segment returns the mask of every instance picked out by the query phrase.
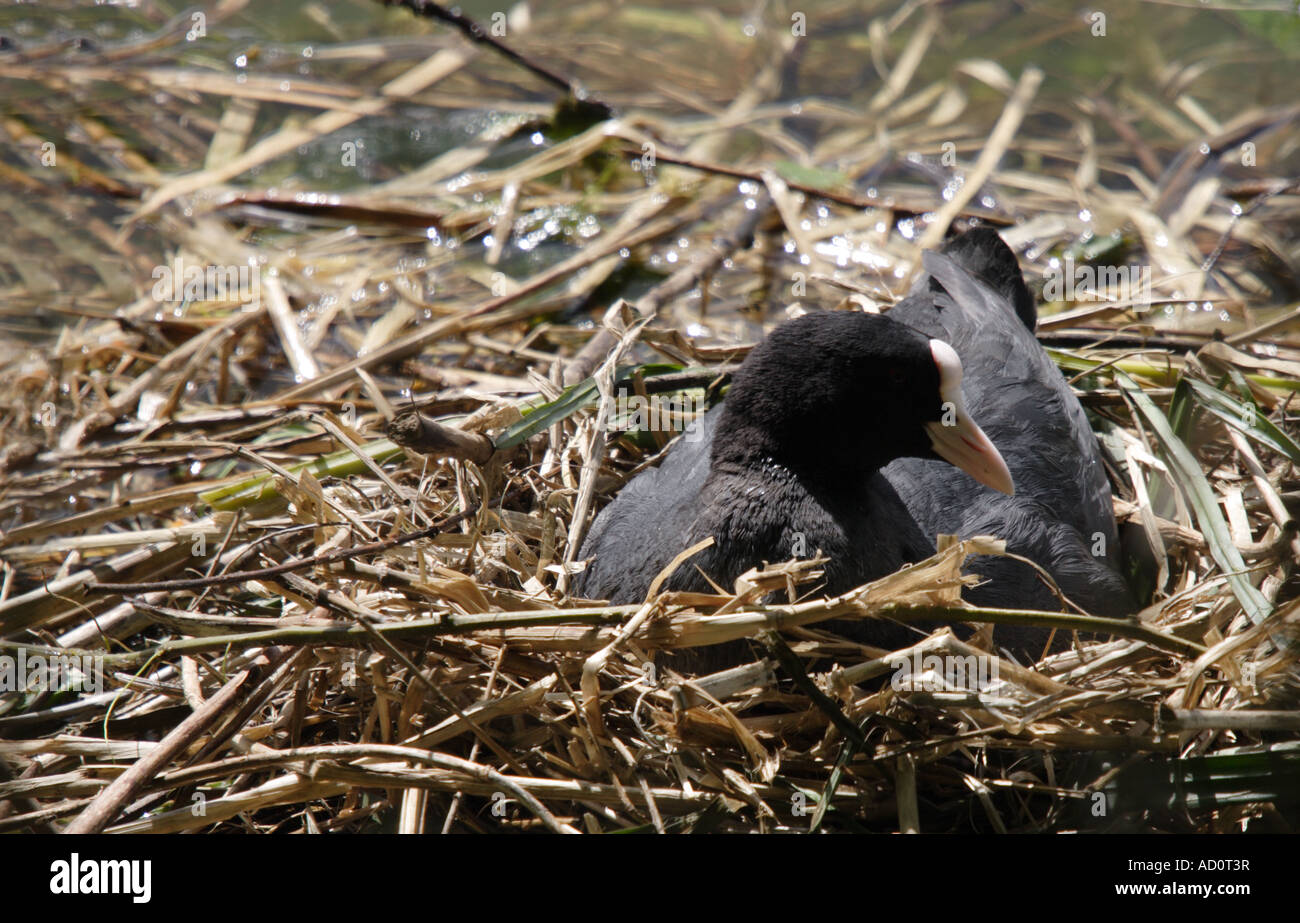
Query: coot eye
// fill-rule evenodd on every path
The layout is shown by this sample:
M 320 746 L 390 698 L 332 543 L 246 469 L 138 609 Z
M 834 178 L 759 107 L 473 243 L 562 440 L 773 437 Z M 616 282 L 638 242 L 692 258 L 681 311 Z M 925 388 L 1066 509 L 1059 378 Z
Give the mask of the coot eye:
M 906 374 L 901 368 L 895 367 L 890 367 L 887 373 L 889 381 L 896 385 L 901 385 L 905 383 L 906 379 Z

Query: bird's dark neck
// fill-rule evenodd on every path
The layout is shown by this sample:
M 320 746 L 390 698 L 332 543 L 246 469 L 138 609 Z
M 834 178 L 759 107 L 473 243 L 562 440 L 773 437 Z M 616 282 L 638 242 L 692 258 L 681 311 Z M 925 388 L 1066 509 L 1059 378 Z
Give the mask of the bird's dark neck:
M 858 483 L 893 460 L 893 455 L 856 441 L 835 438 L 837 434 L 828 432 L 802 432 L 795 426 L 793 432 L 774 433 L 770 426 L 760 427 L 724 413 L 713 443 L 711 461 L 714 468 L 755 471 L 770 479 L 794 478 L 811 486 Z

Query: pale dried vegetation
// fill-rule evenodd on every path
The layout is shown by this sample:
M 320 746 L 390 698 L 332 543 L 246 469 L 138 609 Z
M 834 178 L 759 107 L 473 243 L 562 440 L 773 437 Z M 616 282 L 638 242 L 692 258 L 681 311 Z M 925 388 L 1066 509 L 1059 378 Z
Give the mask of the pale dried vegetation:
M 356 1 L 303 7 L 300 20 L 256 41 L 244 2 L 225 3 L 196 27 L 146 2 L 102 35 L 88 12 L 3 12 L 0 202 L 10 230 L 0 245 L 0 655 L 102 654 L 104 690 L 0 691 L 0 830 L 301 831 L 1186 830 L 1295 829 L 1300 776 L 1295 414 L 1299 107 L 1242 103 L 1242 83 L 1295 84 L 1297 50 L 1245 29 L 1231 9 L 1134 5 L 1105 47 L 1070 3 L 1022 14 L 1014 40 L 989 33 L 1017 4 L 817 3 L 798 37 L 780 4 L 751 21 L 742 7 L 559 5 L 511 12 L 502 42 L 527 60 L 515 62 L 446 23 Z M 837 600 L 815 595 L 817 560 L 777 563 L 717 595 L 655 594 L 640 607 L 571 599 L 564 585 L 592 516 L 673 434 L 620 435 L 596 426 L 620 389 L 704 399 L 787 308 L 884 306 L 905 289 L 922 249 L 976 218 L 1001 225 L 1033 285 L 1063 256 L 1150 270 L 1152 305 L 1111 292 L 1043 306 L 1039 332 L 1095 417 L 1137 579 L 1153 602 L 1131 624 L 1084 636 L 1032 666 L 998 656 L 996 682 L 962 688 L 890 683 L 892 653 L 854 645 L 823 626 L 831 616 L 1034 623 L 1066 632 L 1099 628 L 1089 616 L 960 609 L 962 545 Z M 252 267 L 258 297 L 155 299 L 156 267 Z M 679 676 L 655 652 L 753 637 L 754 665 L 709 676 Z M 942 630 L 905 655 L 990 656 L 983 634 L 963 642 Z M 1055 73 L 1061 50 L 1101 61 L 1085 85 Z M 564 75 L 580 76 L 592 98 L 557 112 Z M 1208 17 L 1223 40 L 1210 48 L 1180 38 Z M 394 443 L 386 425 L 414 405 L 424 416 Z M 771 590 L 790 590 L 789 605 L 762 605 Z M 443 439 L 424 455 L 410 439 Z

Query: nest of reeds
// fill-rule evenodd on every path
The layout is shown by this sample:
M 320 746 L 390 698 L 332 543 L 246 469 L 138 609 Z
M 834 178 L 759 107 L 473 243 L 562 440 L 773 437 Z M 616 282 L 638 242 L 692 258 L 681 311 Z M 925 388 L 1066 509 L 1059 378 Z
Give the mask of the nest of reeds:
M 517 10 L 501 38 L 444 10 L 438 22 L 386 10 L 366 43 L 334 21 L 314 21 L 311 40 L 249 54 L 247 34 L 219 18 L 152 23 L 149 40 L 111 29 L 90 49 L 38 32 L 0 53 L 14 108 L 0 143 L 29 168 L 10 172 L 34 203 L 15 223 L 33 258 L 6 264 L 11 339 L 0 385 L 0 830 L 938 831 L 1295 829 L 1300 776 L 1297 446 L 1291 398 L 1297 387 L 1297 106 L 1215 106 L 1197 54 L 1087 95 L 1047 94 L 1041 70 L 957 53 L 972 12 L 925 4 L 829 4 L 799 31 L 682 10 L 669 17 L 625 8 L 607 25 L 623 42 L 594 41 L 588 12 L 549 13 L 547 34 Z M 792 307 L 880 308 L 903 291 L 923 249 L 973 220 L 1001 225 L 1033 284 L 1066 267 L 1144 267 L 1152 287 L 1137 298 L 1096 272 L 1070 296 L 1041 301 L 1039 332 L 1092 415 L 1107 454 L 1132 583 L 1150 605 L 1122 625 L 1075 613 L 972 609 L 959 599 L 966 555 L 997 552 L 996 536 L 944 542 L 935 558 L 831 600 L 817 595 L 818 559 L 769 563 L 715 594 L 658 593 L 634 607 L 574 599 L 566 589 L 593 514 L 724 389 L 745 349 Z M 845 103 L 782 95 L 814 40 L 825 85 L 861 83 L 847 52 L 864 44 L 879 71 Z M 839 637 L 827 621 L 875 618 L 953 624 L 894 652 Z M 991 624 L 1034 624 L 1054 632 L 1038 663 L 1017 663 L 988 642 Z M 751 664 L 706 675 L 677 668 L 680 651 L 748 639 Z M 612 413 L 619 391 L 675 408 L 642 427 Z M 1027 48 L 1058 40 L 1074 15 L 1032 27 Z M 1197 17 L 1232 13 L 1161 10 L 1168 41 Z M 195 38 L 205 40 L 231 67 L 202 66 Z M 427 157 L 412 134 L 430 123 L 440 149 Z

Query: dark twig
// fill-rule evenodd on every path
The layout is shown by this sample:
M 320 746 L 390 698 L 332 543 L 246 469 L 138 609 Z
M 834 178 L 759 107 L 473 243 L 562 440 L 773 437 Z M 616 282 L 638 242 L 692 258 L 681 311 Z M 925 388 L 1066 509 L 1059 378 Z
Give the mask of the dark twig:
M 818 688 L 814 681 L 808 676 L 799 658 L 777 632 L 765 631 L 757 637 L 771 655 L 777 660 L 799 688 L 857 748 L 865 743 L 863 732 L 852 720 L 847 717 L 837 703 Z
M 405 7 L 418 16 L 437 19 L 455 27 L 470 41 L 490 48 L 515 63 L 523 67 L 544 81 L 562 90 L 574 99 L 603 110 L 606 118 L 613 114 L 613 108 L 589 96 L 576 80 L 566 77 L 511 48 L 492 35 L 478 23 L 454 9 L 448 9 L 431 0 L 385 0 L 386 5 Z
M 899 218 L 916 217 L 933 210 L 935 206 L 932 202 L 910 201 L 905 205 L 891 199 L 873 197 L 814 186 L 783 177 L 782 180 L 788 188 L 812 197 L 859 209 L 887 209 Z M 665 154 L 660 148 L 655 155 L 656 162 L 723 176 L 746 180 L 762 185 L 765 181 L 762 170 L 734 167 L 719 163 Z M 990 225 L 1005 227 L 1015 224 L 1013 219 L 982 208 L 967 208 L 959 213 L 959 217 L 976 218 Z M 640 157 L 642 153 L 639 148 L 627 147 L 627 155 Z

